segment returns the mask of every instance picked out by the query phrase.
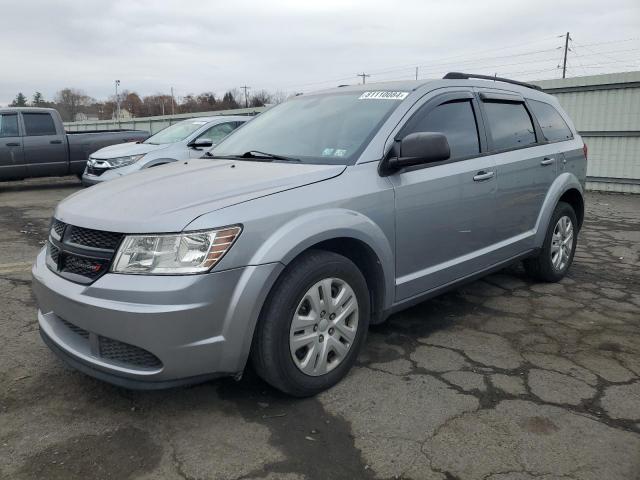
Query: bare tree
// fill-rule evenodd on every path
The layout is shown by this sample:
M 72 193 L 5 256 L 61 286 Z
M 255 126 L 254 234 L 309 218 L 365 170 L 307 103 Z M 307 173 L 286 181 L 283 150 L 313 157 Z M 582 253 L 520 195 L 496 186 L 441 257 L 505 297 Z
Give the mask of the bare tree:
M 65 121 L 71 121 L 75 120 L 76 115 L 81 111 L 81 107 L 84 107 L 90 104 L 92 100 L 84 91 L 72 88 L 65 88 L 65 89 L 58 91 L 55 98 L 56 107 Z
M 281 90 L 278 90 L 272 94 L 271 97 L 271 101 L 270 103 L 274 104 L 278 104 L 284 102 L 287 98 L 291 97 Z
M 265 90 L 261 90 L 254 93 L 249 99 L 249 105 L 252 107 L 262 107 L 268 104 L 273 103 L 273 97 L 270 93 Z
M 134 117 L 144 116 L 143 107 L 143 102 L 137 93 L 126 90 L 123 90 L 119 95 L 121 99 L 121 108 L 125 109 Z

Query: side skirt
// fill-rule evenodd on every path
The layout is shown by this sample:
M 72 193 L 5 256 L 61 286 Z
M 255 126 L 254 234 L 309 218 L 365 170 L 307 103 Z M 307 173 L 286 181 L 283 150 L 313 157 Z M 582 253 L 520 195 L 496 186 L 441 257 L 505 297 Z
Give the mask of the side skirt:
M 430 299 L 455 288 L 483 277 L 489 274 L 502 269 L 509 265 L 521 260 L 534 256 L 539 252 L 539 249 L 532 249 L 525 252 L 509 258 L 480 271 L 471 274 L 444 285 L 435 288 L 412 297 L 405 299 L 400 302 L 396 303 L 381 316 L 385 321 L 388 316 Z

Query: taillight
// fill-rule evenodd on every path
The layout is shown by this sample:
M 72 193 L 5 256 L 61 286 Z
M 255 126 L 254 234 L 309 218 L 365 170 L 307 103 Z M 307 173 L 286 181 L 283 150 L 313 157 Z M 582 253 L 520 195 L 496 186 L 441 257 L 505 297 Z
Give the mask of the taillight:
M 586 143 L 583 143 L 583 153 L 586 160 L 588 156 L 588 148 Z

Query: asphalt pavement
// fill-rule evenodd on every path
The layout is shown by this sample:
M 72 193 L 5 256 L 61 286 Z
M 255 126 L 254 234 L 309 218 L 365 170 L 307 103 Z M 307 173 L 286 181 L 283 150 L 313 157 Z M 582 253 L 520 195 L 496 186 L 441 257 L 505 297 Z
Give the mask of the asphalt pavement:
M 30 266 L 46 237 L 49 219 L 57 202 L 81 188 L 76 178 L 0 183 L 0 479 L 327 479 L 394 478 L 456 480 L 640 480 L 640 196 L 588 193 L 586 219 L 570 274 L 559 284 L 536 283 L 527 278 L 520 266 L 514 266 L 398 314 L 370 330 L 366 347 L 350 375 L 336 387 L 314 398 L 299 400 L 281 395 L 248 371 L 239 383 L 229 378 L 187 388 L 153 392 L 130 391 L 108 385 L 67 368 L 43 344 L 38 333 L 35 302 L 31 292 Z

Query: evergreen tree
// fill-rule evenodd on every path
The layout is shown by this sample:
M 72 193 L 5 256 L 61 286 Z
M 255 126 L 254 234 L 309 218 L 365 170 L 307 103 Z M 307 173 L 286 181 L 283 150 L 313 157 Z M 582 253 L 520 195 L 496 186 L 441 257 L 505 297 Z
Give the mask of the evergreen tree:
M 40 106 L 44 104 L 45 102 L 43 96 L 41 92 L 36 91 L 33 96 L 32 103 L 33 106 Z
M 9 105 L 12 107 L 23 107 L 27 106 L 27 99 L 20 91 L 12 103 Z

